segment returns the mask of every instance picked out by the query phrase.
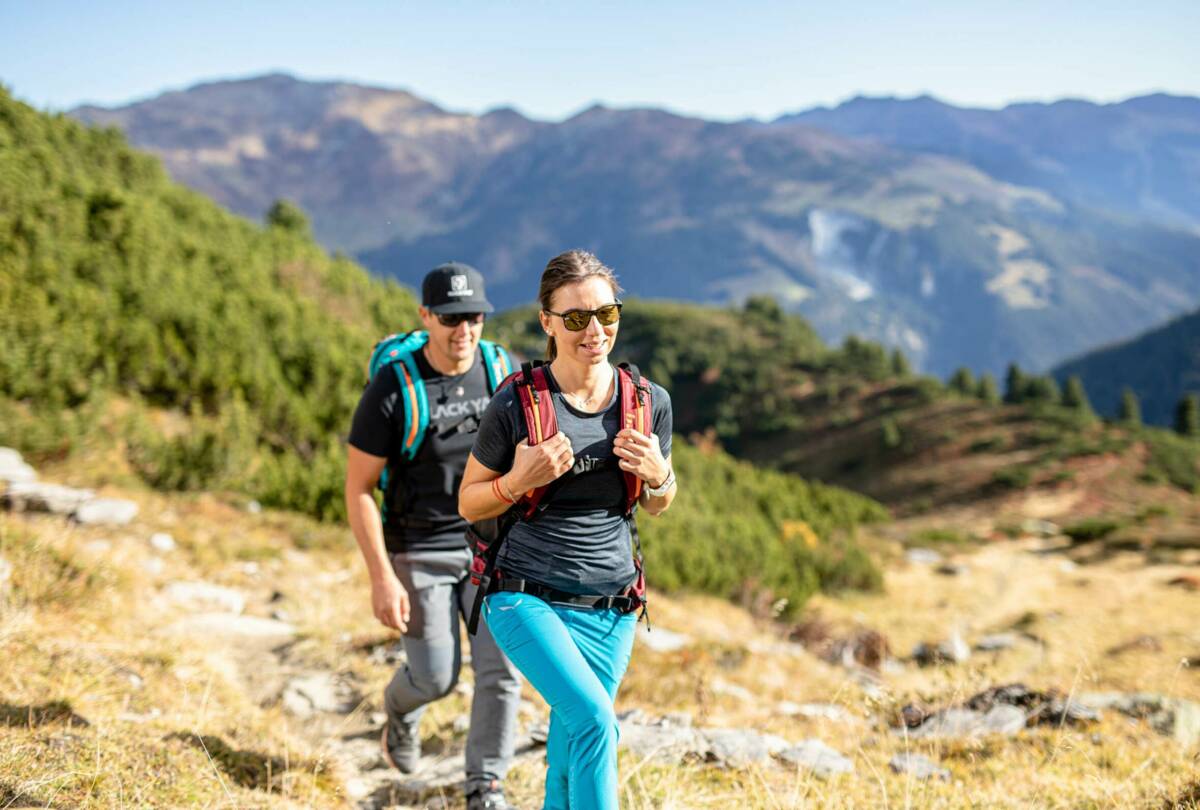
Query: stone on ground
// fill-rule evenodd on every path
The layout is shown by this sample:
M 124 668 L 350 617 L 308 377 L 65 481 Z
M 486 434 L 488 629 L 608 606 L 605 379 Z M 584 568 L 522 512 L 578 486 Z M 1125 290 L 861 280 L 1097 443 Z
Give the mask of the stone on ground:
M 795 767 L 803 768 L 822 778 L 841 773 L 851 773 L 854 769 L 853 762 L 836 750 L 817 739 L 811 738 L 786 748 L 778 753 L 778 758 Z
M 131 522 L 136 516 L 138 512 L 138 505 L 134 502 L 120 499 L 104 498 L 94 498 L 83 503 L 77 508 L 74 514 L 74 519 L 78 522 L 85 525 L 125 525 Z
M 916 779 L 921 780 L 936 779 L 947 782 L 950 778 L 950 772 L 946 769 L 940 767 L 925 756 L 909 752 L 896 755 L 889 762 L 889 766 L 894 773 L 901 774 L 906 774 Z

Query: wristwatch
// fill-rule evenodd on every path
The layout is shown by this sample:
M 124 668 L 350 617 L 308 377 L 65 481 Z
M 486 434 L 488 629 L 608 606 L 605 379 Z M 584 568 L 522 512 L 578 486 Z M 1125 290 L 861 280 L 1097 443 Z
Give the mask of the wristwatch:
M 667 478 L 657 487 L 652 487 L 647 483 L 645 490 L 647 494 L 653 497 L 660 497 L 666 494 L 675 483 L 675 475 L 673 469 L 669 471 Z

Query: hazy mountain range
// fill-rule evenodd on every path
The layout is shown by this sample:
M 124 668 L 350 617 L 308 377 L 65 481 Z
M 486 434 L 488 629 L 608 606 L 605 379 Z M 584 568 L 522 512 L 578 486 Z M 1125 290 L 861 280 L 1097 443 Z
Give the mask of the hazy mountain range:
M 278 196 L 295 200 L 312 215 L 316 236 L 329 247 L 354 253 L 375 271 L 414 284 L 432 263 L 458 257 L 488 272 L 493 297 L 503 306 L 531 300 L 544 261 L 566 247 L 588 246 L 617 269 L 629 293 L 718 303 L 764 292 L 807 316 L 829 341 L 855 332 L 903 347 L 922 368 L 943 374 L 961 364 L 998 373 L 1011 360 L 1034 370 L 1144 331 L 1200 303 L 1200 100 L 1153 96 L 1113 105 L 1070 102 L 967 111 L 929 99 L 853 101 L 768 122 L 718 123 L 652 109 L 614 110 L 596 106 L 562 122 L 538 122 L 506 109 L 478 116 L 448 112 L 407 92 L 275 75 L 206 84 L 109 111 L 87 106 L 72 113 L 87 122 L 120 126 L 135 144 L 159 154 L 174 176 L 240 213 L 257 219 Z

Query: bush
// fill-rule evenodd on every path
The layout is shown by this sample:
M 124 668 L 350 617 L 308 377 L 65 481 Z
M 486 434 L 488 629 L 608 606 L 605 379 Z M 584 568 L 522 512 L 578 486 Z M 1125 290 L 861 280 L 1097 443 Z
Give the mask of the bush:
M 1112 518 L 1102 517 L 1087 519 L 1063 528 L 1063 533 L 1076 543 L 1089 542 L 1105 538 L 1125 525 L 1122 521 Z
M 672 449 L 681 489 L 671 510 L 660 518 L 644 517 L 639 520 L 647 559 L 647 575 L 653 586 L 667 590 L 690 589 L 732 598 L 744 594 L 748 582 L 765 593 L 768 601 L 788 600 L 782 615 L 793 616 L 816 590 L 880 587 L 881 575 L 864 550 L 853 541 L 857 525 L 887 519 L 887 511 L 871 500 L 837 488 L 810 483 L 791 475 L 759 469 L 719 453 L 705 454 L 677 439 Z M 802 523 L 808 528 L 802 533 L 788 528 Z M 732 502 L 743 506 L 736 511 L 728 507 Z
M 998 469 L 992 475 L 992 483 L 998 487 L 1005 489 L 1025 489 L 1032 483 L 1032 471 L 1029 467 L 1021 465 Z

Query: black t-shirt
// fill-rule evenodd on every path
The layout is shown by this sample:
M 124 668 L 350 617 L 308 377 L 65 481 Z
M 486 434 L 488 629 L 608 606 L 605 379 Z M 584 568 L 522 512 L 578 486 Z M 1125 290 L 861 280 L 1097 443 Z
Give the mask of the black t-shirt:
M 394 366 L 383 368 L 366 387 L 354 415 L 349 443 L 365 453 L 387 458 L 388 486 L 384 496 L 384 533 L 388 551 L 461 549 L 465 544 L 465 523 L 458 514 L 457 497 L 465 466 L 482 415 L 489 401 L 483 360 L 479 351 L 470 370 L 461 376 L 446 376 L 435 370 L 419 350 L 415 357 L 427 394 L 430 416 L 429 426 L 415 459 L 405 462 L 401 455 L 404 425 L 404 391 Z
M 569 479 L 554 492 L 544 511 L 529 522 L 519 521 L 510 531 L 496 563 L 505 576 L 523 578 L 575 594 L 613 595 L 624 589 L 634 578 L 630 532 L 624 516 L 625 491 L 623 477 L 612 443 L 621 428 L 619 395 L 614 384 L 614 395 L 603 410 L 590 414 L 572 407 L 562 395 L 552 374 L 548 374 L 559 431 L 569 436 L 576 460 Z M 527 438 L 528 432 L 516 390 L 511 385 L 496 394 L 485 413 L 471 453 L 487 468 L 504 473 L 511 469 L 516 445 Z M 652 425 L 664 458 L 671 453 L 672 415 L 669 394 L 658 385 L 651 383 Z

